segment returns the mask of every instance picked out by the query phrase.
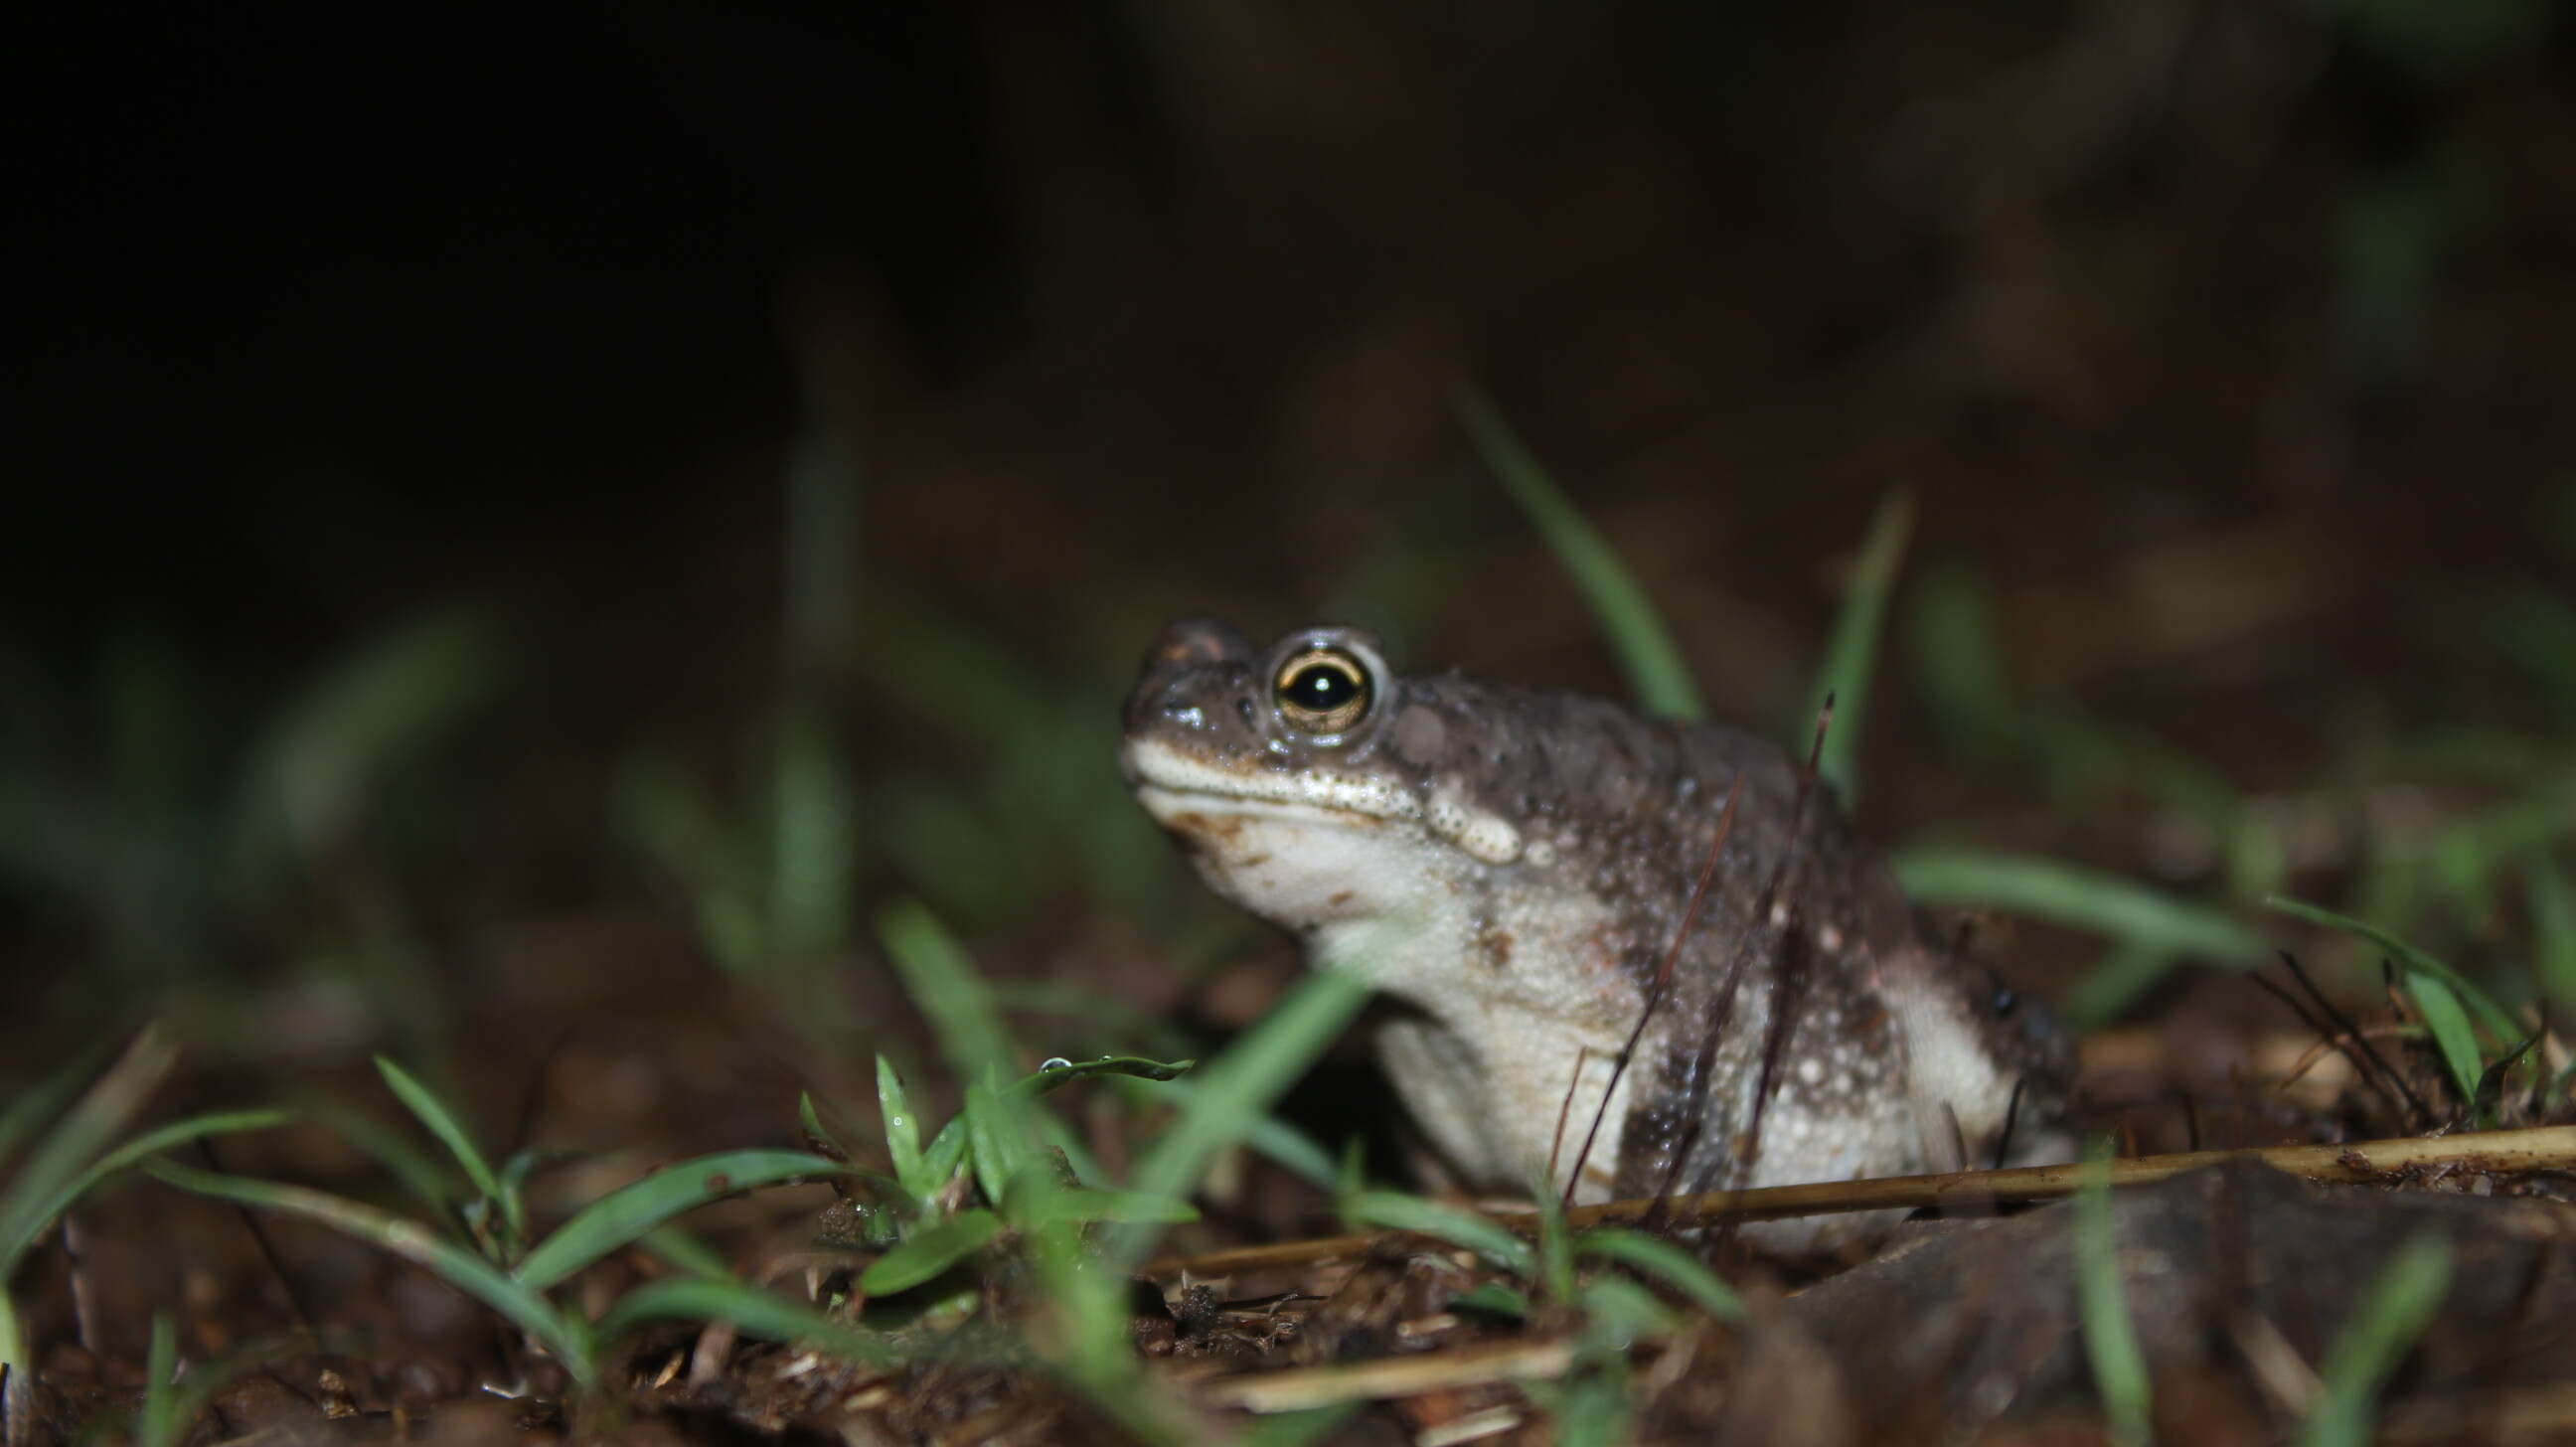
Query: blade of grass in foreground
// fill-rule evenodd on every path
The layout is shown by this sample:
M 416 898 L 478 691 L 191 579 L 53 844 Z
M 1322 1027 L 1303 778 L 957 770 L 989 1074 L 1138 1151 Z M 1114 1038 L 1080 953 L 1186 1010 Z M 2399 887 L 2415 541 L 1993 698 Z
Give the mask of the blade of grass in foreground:
M 1711 1270 L 1688 1251 L 1670 1241 L 1620 1227 L 1598 1227 L 1575 1236 L 1574 1247 L 1579 1255 L 1604 1257 L 1666 1282 L 1715 1319 L 1743 1324 L 1750 1317 L 1738 1296 Z
M 2084 1346 L 2098 1394 L 2105 1408 L 2111 1439 L 2122 1447 L 2142 1447 L 2151 1440 L 2149 1374 L 2125 1298 L 2112 1221 L 2106 1149 L 2097 1147 L 2075 1202 L 2073 1224 L 2078 1301 Z
M 578 1382 L 588 1386 L 596 1372 L 591 1347 L 578 1323 L 558 1314 L 539 1292 L 505 1274 L 472 1251 L 440 1239 L 421 1224 L 363 1204 L 291 1184 L 215 1174 L 159 1159 L 145 1163 L 146 1173 L 180 1189 L 308 1219 L 357 1238 L 422 1267 L 511 1320 L 555 1354 Z
M 605 1195 L 578 1212 L 526 1255 L 514 1275 L 521 1284 L 540 1290 L 560 1282 L 611 1253 L 639 1239 L 672 1218 L 714 1200 L 763 1186 L 803 1178 L 846 1174 L 850 1168 L 819 1155 L 775 1149 L 750 1149 L 709 1155 L 681 1162 Z
M 2374 1280 L 2331 1346 L 2320 1374 L 2320 1396 L 2301 1440 L 2303 1447 L 2361 1447 L 2371 1440 L 2373 1403 L 2388 1377 L 2432 1320 L 2448 1290 L 2453 1270 L 2453 1252 L 2448 1239 L 2428 1233 L 2409 1240 Z
M 1530 1243 L 1478 1213 L 1419 1197 L 1384 1191 L 1365 1191 L 1342 1203 L 1344 1215 L 1377 1228 L 1422 1234 L 1474 1252 L 1501 1267 L 1525 1278 L 1537 1268 L 1537 1253 Z
M 1650 713 L 1691 720 L 1702 718 L 1704 709 L 1683 658 L 1643 591 L 1608 544 L 1588 522 L 1479 389 L 1463 384 L 1454 395 L 1455 410 L 1481 457 L 1528 516 L 1586 594 L 1618 654 L 1640 706 Z
M 1132 1189 L 1149 1195 L 1187 1197 L 1218 1150 L 1248 1137 L 1256 1122 L 1353 1019 L 1368 997 L 1368 988 L 1352 975 L 1336 971 L 1311 974 L 1219 1058 L 1194 1074 L 1195 1089 L 1182 1101 L 1176 1121 L 1141 1154 L 1129 1182 Z M 1137 1263 L 1154 1238 L 1154 1232 L 1130 1227 L 1120 1232 L 1112 1255 L 1114 1268 L 1122 1272 Z
M 1790 722 L 1790 745 L 1793 756 L 1806 750 L 1815 720 L 1830 697 L 1836 711 L 1819 756 L 1818 774 L 1836 787 L 1847 807 L 1858 799 L 1857 759 L 1887 604 L 1912 531 L 1916 508 L 1910 493 L 1900 490 L 1889 493 L 1877 510 L 1857 560 L 1820 669 L 1801 717 Z

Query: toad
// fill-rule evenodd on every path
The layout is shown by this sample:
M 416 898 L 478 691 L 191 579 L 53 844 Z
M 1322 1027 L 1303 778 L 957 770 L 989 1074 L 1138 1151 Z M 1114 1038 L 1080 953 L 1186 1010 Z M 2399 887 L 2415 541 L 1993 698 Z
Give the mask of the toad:
M 1383 1066 L 1436 1157 L 1462 1185 L 1491 1190 L 1573 1189 L 1577 1201 L 1965 1168 L 2013 1142 L 2022 1160 L 2063 1145 L 2043 1128 L 2061 1108 L 2072 1059 L 2068 1043 L 2036 1002 L 2018 998 L 1929 933 L 1879 856 L 1853 835 L 1825 783 L 1802 795 L 1801 769 L 1774 743 L 1736 729 L 1644 717 L 1607 701 L 1458 677 L 1396 674 L 1366 631 L 1302 627 L 1263 649 L 1214 619 L 1174 624 L 1150 652 L 1125 712 L 1122 768 L 1138 800 L 1183 845 L 1216 892 L 1298 937 L 1311 964 L 1359 976 L 1397 1005 L 1377 1037 Z M 1884 1231 L 1882 1214 L 1762 1223 L 1747 1233 L 1774 1251 L 1814 1250 Z M 1625 1070 L 1614 1070 L 1669 954 L 1672 974 Z M 1683 926 L 1730 793 L 1735 805 L 1694 923 Z M 1599 1140 L 1581 1149 L 1597 1111 Z

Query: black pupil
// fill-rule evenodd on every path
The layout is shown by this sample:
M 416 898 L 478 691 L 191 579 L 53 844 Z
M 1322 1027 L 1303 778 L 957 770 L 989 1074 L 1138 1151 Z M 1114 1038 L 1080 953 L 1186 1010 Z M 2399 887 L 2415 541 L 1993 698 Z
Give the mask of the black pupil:
M 1329 713 L 1350 703 L 1360 695 L 1359 680 L 1347 670 L 1324 664 L 1314 664 L 1299 670 L 1289 681 L 1287 692 L 1290 703 L 1316 713 Z

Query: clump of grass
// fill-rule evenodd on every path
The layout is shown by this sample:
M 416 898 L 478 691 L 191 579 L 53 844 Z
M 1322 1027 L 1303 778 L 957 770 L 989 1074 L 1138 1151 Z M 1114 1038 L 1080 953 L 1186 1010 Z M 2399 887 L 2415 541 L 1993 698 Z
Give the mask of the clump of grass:
M 848 1325 L 727 1278 L 696 1276 L 685 1290 L 622 1298 L 596 1321 L 553 1292 L 588 1267 L 659 1232 L 673 1219 L 713 1200 L 784 1182 L 831 1178 L 847 1169 L 841 1163 L 805 1152 L 759 1149 L 720 1152 L 677 1163 L 589 1203 L 542 1237 L 532 1234 L 522 1188 L 542 1159 L 524 1150 L 494 1168 L 455 1108 L 400 1066 L 381 1057 L 376 1064 L 390 1091 L 448 1152 L 468 1186 L 461 1196 L 441 1188 L 422 1202 L 432 1223 L 299 1185 L 220 1174 L 157 1158 L 144 1168 L 157 1179 L 184 1190 L 305 1219 L 354 1237 L 420 1266 L 502 1316 L 561 1363 L 574 1382 L 587 1390 L 598 1382 L 603 1349 L 635 1324 L 667 1314 L 682 1300 L 702 1319 L 724 1319 L 750 1331 L 787 1321 L 843 1353 L 883 1359 L 882 1348 Z M 705 1264 L 705 1258 L 664 1238 L 664 1251 Z
M 80 1088 L 98 1062 L 94 1057 L 76 1060 L 11 1099 L 0 1115 L 0 1164 L 16 1161 L 0 1190 L 0 1368 L 9 1384 L 4 1420 L 15 1439 L 24 1415 L 31 1355 L 7 1290 L 26 1258 L 67 1210 L 97 1184 L 162 1152 L 212 1135 L 277 1126 L 288 1117 L 277 1110 L 218 1111 L 189 1116 L 119 1140 L 176 1064 L 176 1052 L 164 1031 L 148 1027 L 85 1091 Z

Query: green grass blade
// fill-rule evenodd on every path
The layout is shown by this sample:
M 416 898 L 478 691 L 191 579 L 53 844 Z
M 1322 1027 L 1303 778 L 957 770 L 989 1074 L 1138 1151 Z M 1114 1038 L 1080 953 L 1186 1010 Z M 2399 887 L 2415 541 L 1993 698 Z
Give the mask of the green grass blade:
M 2078 1303 L 2085 1353 L 2107 1417 L 2111 1440 L 2122 1447 L 2142 1447 L 2151 1440 L 2149 1372 L 2127 1304 L 2113 1228 L 2107 1150 L 2097 1148 L 2074 1202 L 2074 1247 Z
M 869 1266 L 860 1276 L 860 1287 L 872 1297 L 894 1295 L 936 1277 L 993 1242 L 1004 1230 L 1000 1216 L 991 1210 L 973 1209 L 921 1228 Z
M 1649 713 L 1694 720 L 1705 714 L 1698 692 L 1681 654 L 1645 594 L 1601 535 L 1592 527 L 1480 390 L 1462 385 L 1454 399 L 1455 409 L 1477 452 L 1536 527 L 1583 590 L 1614 647 L 1640 706 Z
M 1039 1070 L 1014 1083 L 1013 1088 L 1035 1096 L 1050 1093 L 1076 1081 L 1104 1076 L 1117 1076 L 1157 1082 L 1168 1082 L 1180 1078 L 1196 1065 L 1194 1059 L 1166 1062 L 1131 1056 L 1103 1056 L 1092 1060 L 1066 1063 Z
M 971 1166 L 988 1203 L 1003 1205 L 1012 1182 L 1038 1165 L 1030 1139 L 1030 1123 L 1020 1110 L 1020 1100 L 993 1089 L 989 1084 L 979 1083 L 968 1086 L 963 1111 Z
M 1527 1278 L 1539 1265 L 1535 1248 L 1527 1241 L 1477 1213 L 1419 1197 L 1384 1191 L 1365 1191 L 1341 1203 L 1342 1213 L 1352 1220 L 1372 1226 L 1428 1236 L 1471 1251 L 1513 1274 Z
M 1750 1318 L 1741 1300 L 1715 1273 L 1690 1252 L 1671 1241 L 1619 1227 L 1600 1227 L 1577 1235 L 1574 1245 L 1578 1254 L 1609 1259 L 1667 1284 L 1715 1319 L 1741 1324 Z
M 2223 912 L 2177 898 L 2130 880 L 2045 859 L 1922 845 L 1901 851 L 1892 862 L 1904 886 L 1919 903 L 1987 906 L 2048 919 L 2158 948 L 2171 955 L 2248 966 L 2266 957 L 2262 938 Z
M 147 1174 L 180 1189 L 307 1219 L 366 1242 L 417 1265 L 495 1310 L 554 1352 L 577 1382 L 587 1385 L 596 1377 L 591 1344 L 578 1323 L 559 1315 L 540 1293 L 506 1274 L 469 1249 L 443 1240 L 419 1223 L 367 1205 L 295 1185 L 205 1172 L 157 1158 L 144 1164 Z
M 884 1137 L 892 1167 L 898 1183 L 915 1198 L 923 1198 L 935 1191 L 939 1183 L 925 1179 L 918 1121 L 910 1108 L 902 1081 L 890 1061 L 880 1053 L 876 1058 L 877 1089 Z
M 2025 729 L 2010 683 L 1991 592 L 1979 577 L 1958 563 L 1945 563 L 1926 570 L 1912 591 L 1907 609 L 1918 685 L 1933 728 L 1950 749 L 1970 757 L 1991 760 L 2008 756 L 2021 746 Z
M 2407 1241 L 2377 1276 L 2328 1350 L 2320 1376 L 2320 1396 L 2300 1440 L 2304 1447 L 2364 1447 L 2372 1438 L 2372 1405 L 2389 1376 L 2430 1323 L 2448 1292 L 2453 1271 L 2453 1250 L 2447 1239 L 2429 1232 Z
M 2557 855 L 2544 854 L 2532 860 L 2526 870 L 2527 902 L 2534 937 L 2535 972 L 2548 995 L 2562 1011 L 2576 1011 L 2576 891 L 2571 891 L 2568 873 Z
M 138 1447 L 174 1447 L 184 1423 L 175 1417 L 175 1390 L 176 1352 L 175 1331 L 168 1312 L 157 1310 L 152 1314 L 144 1386 L 144 1398 L 139 1411 L 135 1431 Z
M 2265 905 L 2300 918 L 2363 938 L 2389 952 L 2410 971 L 2428 975 L 2440 981 L 2466 1003 L 2499 1046 L 2510 1046 L 2525 1033 L 2519 1023 L 2483 990 L 2443 962 L 2373 924 L 2289 897 L 2275 895 L 2266 897 Z
M 858 812 L 855 789 L 841 755 L 817 717 L 802 708 L 791 708 L 781 720 L 772 778 L 768 937 L 782 964 L 804 965 L 843 946 L 849 938 L 852 900 L 857 874 Z
M 1526 1318 L 1530 1314 L 1531 1304 L 1525 1292 L 1498 1281 L 1489 1281 L 1450 1297 L 1449 1304 L 1453 1310 L 1461 1309 L 1514 1320 Z
M 35 1083 L 18 1092 L 0 1112 L 0 1164 L 4 1164 L 23 1141 L 30 1137 L 41 1123 L 55 1118 L 103 1064 L 114 1042 L 102 1039 Z
M 879 936 L 916 1006 L 927 1016 L 958 1079 L 969 1083 L 985 1080 L 990 1073 L 1003 1078 L 1017 1077 L 1019 1054 L 982 979 L 969 956 L 921 905 L 905 900 L 886 907 L 878 916 Z
M 1194 1073 L 1195 1088 L 1182 1100 L 1177 1118 L 1138 1158 L 1129 1183 L 1132 1188 L 1154 1195 L 1187 1197 L 1216 1153 L 1251 1134 L 1257 1121 L 1354 1018 L 1369 995 L 1365 985 L 1343 972 L 1315 973 L 1301 982 L 1217 1060 Z M 1122 1269 L 1140 1259 L 1152 1238 L 1140 1233 L 1122 1243 Z
M 1820 756 L 1819 774 L 1838 789 L 1847 805 L 1858 800 L 1857 758 L 1867 712 L 1874 666 L 1883 634 L 1886 607 L 1912 531 L 1916 509 L 1911 494 L 1899 489 L 1888 494 L 1878 508 L 1861 549 L 1818 674 L 1801 717 L 1791 722 L 1790 743 L 1792 754 L 1804 755 L 1817 717 L 1829 697 L 1835 701 L 1835 713 Z
M 846 1174 L 848 1167 L 811 1153 L 771 1149 L 751 1149 L 713 1154 L 678 1163 L 603 1196 L 575 1214 L 529 1252 L 513 1275 L 522 1285 L 541 1290 L 566 1279 L 605 1256 L 632 1243 L 674 1217 L 713 1200 L 786 1181 Z
M 374 1061 L 388 1088 L 457 1161 L 476 1193 L 486 1200 L 498 1201 L 501 1195 L 500 1181 L 461 1121 L 434 1092 L 387 1056 L 377 1055 Z
M 40 1136 L 0 1197 L 0 1284 L 10 1278 L 20 1258 L 53 1219 L 66 1192 L 156 1090 L 176 1061 L 176 1050 L 160 1027 L 151 1026 L 140 1032 L 119 1057 L 80 1097 L 65 1116 Z
M 931 1182 L 934 1191 L 953 1179 L 964 1160 L 968 1140 L 966 1118 L 962 1112 L 944 1124 L 924 1153 L 923 1168 L 925 1179 Z
M 153 1155 L 207 1136 L 270 1128 L 286 1123 L 292 1116 L 271 1108 L 209 1113 L 158 1126 L 118 1146 L 60 1185 L 39 1205 L 41 1222 L 58 1216 L 102 1180 Z
M 2476 1087 L 2484 1068 L 2473 1028 L 2458 997 L 2438 978 L 2428 973 L 2410 971 L 2406 978 L 2407 989 L 2457 1089 L 2464 1111 L 2476 1110 Z
M 656 1320 L 723 1321 L 752 1336 L 805 1343 L 832 1355 L 879 1366 L 893 1366 L 899 1355 L 888 1342 L 810 1306 L 785 1299 L 743 1283 L 707 1278 L 666 1279 L 639 1286 L 619 1298 L 600 1319 L 595 1330 L 601 1342 L 615 1341 L 642 1324 Z

